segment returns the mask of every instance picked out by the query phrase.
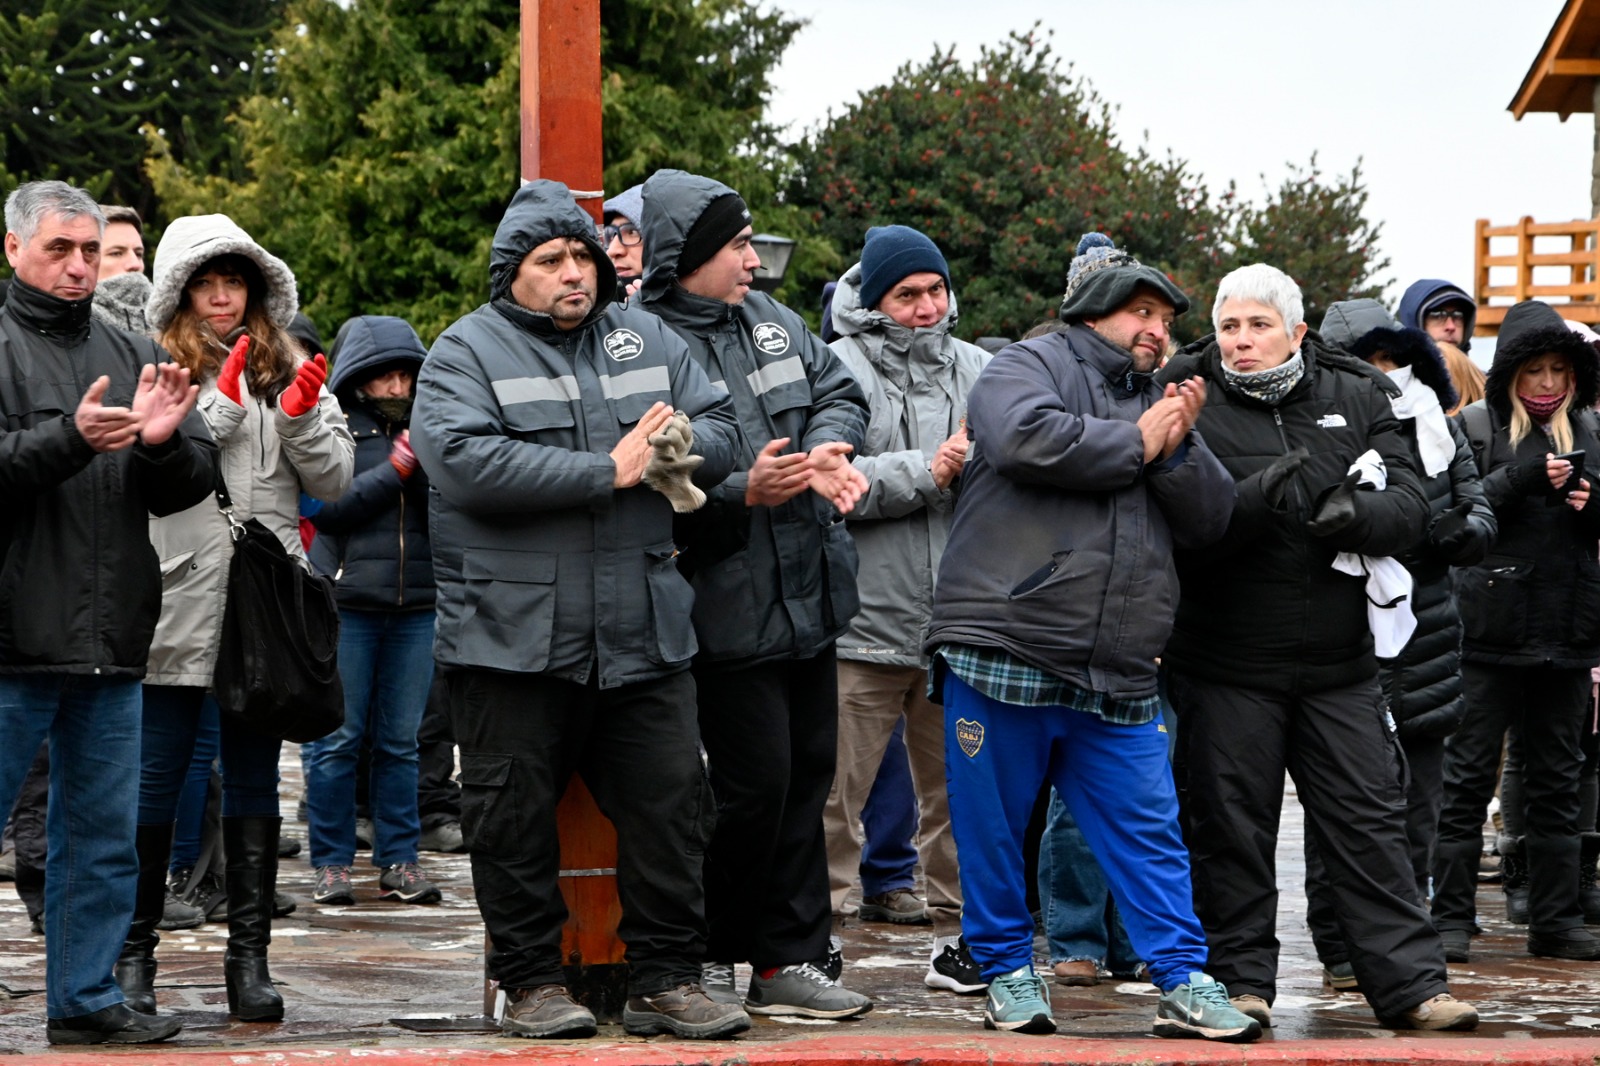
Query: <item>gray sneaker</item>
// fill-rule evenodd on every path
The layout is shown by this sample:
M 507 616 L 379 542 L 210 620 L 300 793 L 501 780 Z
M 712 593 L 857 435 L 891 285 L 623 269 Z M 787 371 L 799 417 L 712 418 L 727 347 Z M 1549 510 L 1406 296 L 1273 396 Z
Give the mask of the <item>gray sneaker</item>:
M 734 968 L 733 964 L 720 962 L 704 962 L 702 966 L 701 988 L 709 998 L 718 1003 L 742 1006 L 743 998 L 736 992 Z
M 206 914 L 198 908 L 187 903 L 176 895 L 170 885 L 165 890 L 163 909 L 163 916 L 157 924 L 158 930 L 169 931 L 195 928 L 205 923 Z
M 870 1011 L 873 1005 L 870 998 L 835 984 L 816 966 L 810 963 L 781 966 L 771 978 L 763 978 L 759 972 L 752 974 L 746 1008 L 750 1013 L 772 1016 L 799 1016 L 830 1019 L 843 1019 L 861 1016 Z
M 729 1037 L 751 1028 L 751 1019 L 739 1005 L 714 1000 L 700 985 L 687 982 L 673 989 L 650 995 L 629 997 L 624 1008 L 623 1017 L 625 1031 L 631 1035 L 646 1036 L 661 1033 L 671 1033 L 680 1037 L 696 1039 L 711 1039 Z
M 501 1020 L 502 1032 L 512 1035 L 535 1038 L 585 1038 L 594 1036 L 597 1031 L 596 1020 L 592 1013 L 572 999 L 564 985 L 550 983 L 536 988 L 506 989 L 507 1003 Z

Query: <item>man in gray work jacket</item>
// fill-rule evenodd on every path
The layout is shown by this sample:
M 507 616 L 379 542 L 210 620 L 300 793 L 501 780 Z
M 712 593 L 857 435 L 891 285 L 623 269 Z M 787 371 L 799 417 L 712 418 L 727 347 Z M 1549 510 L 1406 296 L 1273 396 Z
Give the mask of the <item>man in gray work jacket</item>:
M 617 830 L 621 925 L 631 971 L 624 1023 L 630 1033 L 719 1038 L 749 1027 L 743 1010 L 708 999 L 699 984 L 706 935 L 701 866 L 711 802 L 696 745 L 691 589 L 677 568 L 668 499 L 640 483 L 673 410 L 688 415 L 699 487 L 715 486 L 734 465 L 735 428 L 726 392 L 712 386 L 681 340 L 650 314 L 614 307 L 615 272 L 596 240 L 594 223 L 559 182 L 529 182 L 514 197 L 495 235 L 491 255 L 491 300 L 449 327 L 436 341 L 419 375 L 411 443 L 429 477 L 438 619 L 435 658 L 449 674 L 449 701 L 462 759 L 462 820 L 479 907 L 493 943 L 488 970 L 508 996 L 502 1028 L 530 1037 L 593 1036 L 596 1021 L 564 988 L 560 938 L 567 913 L 557 886 L 560 854 L 554 810 L 575 768 Z
M 833 984 L 817 966 L 827 955 L 831 921 L 822 812 L 834 773 L 837 715 L 835 642 L 857 610 L 855 551 L 843 519 L 867 485 L 847 459 L 862 442 L 867 413 L 863 392 L 842 364 L 796 313 L 749 287 L 760 261 L 750 246 L 751 216 L 741 197 L 719 181 L 666 169 L 645 182 L 643 215 L 645 274 L 640 301 L 682 337 L 712 380 L 727 385 L 738 420 L 738 470 L 711 493 L 706 507 L 679 521 L 679 536 L 697 596 L 694 619 L 701 650 L 695 664 L 702 737 L 710 762 L 720 821 L 707 856 L 708 992 L 735 1002 L 731 964 L 748 960 L 754 972 L 745 1006 L 754 1013 L 832 1018 L 854 1017 L 870 1009 L 871 1000 Z

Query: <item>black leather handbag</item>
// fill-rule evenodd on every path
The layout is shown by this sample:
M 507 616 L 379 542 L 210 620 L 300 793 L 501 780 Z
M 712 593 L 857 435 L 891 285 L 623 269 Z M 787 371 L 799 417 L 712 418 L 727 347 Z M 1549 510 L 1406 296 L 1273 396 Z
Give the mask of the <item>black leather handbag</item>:
M 339 729 L 344 722 L 344 699 L 337 661 L 339 618 L 332 580 L 312 573 L 285 549 L 279 539 L 256 518 L 239 522 L 219 473 L 217 497 L 234 545 L 213 688 L 220 709 L 260 733 L 300 743 L 321 739 Z

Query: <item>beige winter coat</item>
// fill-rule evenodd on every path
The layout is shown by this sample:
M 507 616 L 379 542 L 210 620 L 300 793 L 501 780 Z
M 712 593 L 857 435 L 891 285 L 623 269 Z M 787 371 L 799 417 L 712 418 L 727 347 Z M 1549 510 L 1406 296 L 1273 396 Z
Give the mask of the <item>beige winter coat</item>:
M 317 408 L 295 419 L 251 396 L 241 375 L 242 407 L 219 393 L 214 378 L 203 385 L 197 406 L 218 446 L 224 479 L 240 522 L 254 516 L 273 532 L 294 557 L 305 560 L 298 529 L 300 492 L 325 501 L 339 497 L 350 484 L 354 462 L 354 442 L 337 401 L 324 387 Z M 226 595 L 226 578 L 232 550 L 227 524 L 213 496 L 188 510 L 149 522 L 150 538 L 160 560 L 163 588 L 162 612 L 150 653 L 147 685 L 211 686 Z

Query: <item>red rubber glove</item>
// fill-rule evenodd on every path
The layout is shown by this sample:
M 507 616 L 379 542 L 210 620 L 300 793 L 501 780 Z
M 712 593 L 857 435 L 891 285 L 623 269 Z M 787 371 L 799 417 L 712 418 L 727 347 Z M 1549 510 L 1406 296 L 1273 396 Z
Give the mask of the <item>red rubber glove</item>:
M 403 480 L 408 478 L 417 468 L 418 461 L 408 439 L 408 431 L 403 431 L 393 442 L 388 460 Z
M 220 371 L 217 384 L 218 391 L 236 404 L 242 404 L 239 381 L 245 367 L 250 340 L 249 335 L 242 335 L 236 342 Z
M 299 368 L 296 377 L 284 391 L 280 398 L 280 405 L 285 414 L 292 418 L 299 417 L 317 406 L 320 389 L 326 377 L 326 361 L 324 355 L 318 354 L 314 359 L 303 362 Z

